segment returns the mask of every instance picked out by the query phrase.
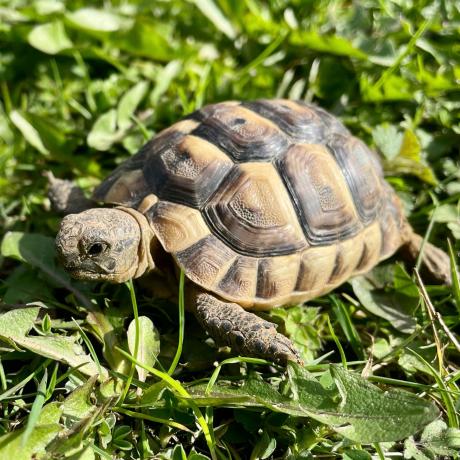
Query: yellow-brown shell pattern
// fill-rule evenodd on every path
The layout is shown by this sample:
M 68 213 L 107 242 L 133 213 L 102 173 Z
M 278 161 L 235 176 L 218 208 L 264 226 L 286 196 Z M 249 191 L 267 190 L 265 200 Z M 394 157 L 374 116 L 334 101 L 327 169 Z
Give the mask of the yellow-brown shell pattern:
M 261 309 L 304 301 L 329 291 L 354 275 L 368 271 L 382 259 L 391 256 L 401 244 L 401 230 L 404 220 L 400 204 L 395 194 L 385 182 L 378 158 L 366 145 L 356 138 L 331 114 L 313 105 L 289 100 L 258 100 L 244 103 L 232 101 L 207 106 L 158 134 L 135 155 L 116 170 L 96 190 L 94 195 L 97 200 L 136 208 L 145 214 L 165 251 L 170 253 L 192 282 L 211 292 L 245 307 Z

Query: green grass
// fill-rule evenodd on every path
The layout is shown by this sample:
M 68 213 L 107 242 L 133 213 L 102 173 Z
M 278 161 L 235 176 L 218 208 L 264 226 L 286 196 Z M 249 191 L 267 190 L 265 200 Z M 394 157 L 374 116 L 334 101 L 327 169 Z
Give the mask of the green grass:
M 448 252 L 456 265 L 460 248 L 460 13 L 457 1 L 290 1 L 230 0 L 90 2 L 75 0 L 0 0 L 0 223 L 3 236 L 0 255 L 0 459 L 198 459 L 399 458 L 427 459 L 458 456 L 460 445 L 459 416 L 459 328 L 460 288 L 455 270 L 453 288 L 425 285 L 396 257 L 380 265 L 366 278 L 358 278 L 307 305 L 263 313 L 292 339 L 304 357 L 305 367 L 291 365 L 286 369 L 213 348 L 194 318 L 177 305 L 154 299 L 138 285 L 115 285 L 74 282 L 55 261 L 53 239 L 61 217 L 49 210 L 44 171 L 77 181 L 88 194 L 111 170 L 134 153 L 154 134 L 204 104 L 223 100 L 286 97 L 315 102 L 338 116 L 350 130 L 379 152 L 388 180 L 399 195 L 414 229 Z

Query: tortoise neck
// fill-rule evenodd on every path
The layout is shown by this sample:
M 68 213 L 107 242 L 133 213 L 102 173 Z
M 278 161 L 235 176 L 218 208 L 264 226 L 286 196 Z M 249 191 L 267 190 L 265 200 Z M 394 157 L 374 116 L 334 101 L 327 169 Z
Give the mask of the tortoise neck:
M 140 242 L 138 250 L 138 262 L 137 267 L 133 274 L 132 278 L 138 278 L 151 271 L 156 269 L 154 258 L 159 242 L 154 233 L 145 216 L 141 213 L 134 209 L 121 206 L 116 207 L 129 214 L 135 218 L 139 225 L 140 231 Z

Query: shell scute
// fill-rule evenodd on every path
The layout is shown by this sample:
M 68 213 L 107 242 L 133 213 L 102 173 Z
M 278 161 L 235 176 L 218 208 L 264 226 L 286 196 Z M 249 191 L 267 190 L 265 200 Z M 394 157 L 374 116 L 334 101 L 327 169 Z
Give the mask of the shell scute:
M 232 172 L 205 206 L 203 212 L 206 220 L 214 232 L 230 245 L 237 253 L 254 256 L 275 255 L 294 252 L 306 246 L 306 242 L 289 195 L 274 167 L 269 163 L 246 163 L 235 166 Z
M 228 267 L 233 263 L 237 256 L 235 252 L 215 236 L 211 234 L 189 247 L 176 253 L 175 257 L 179 264 L 185 271 L 188 278 L 195 283 L 208 289 L 214 289 L 227 271 Z
M 233 296 L 237 298 L 245 298 L 250 299 L 255 297 L 256 293 L 257 279 L 258 259 L 256 258 L 239 255 L 229 268 L 217 287 L 217 292 L 221 293 L 224 297 Z
M 191 135 L 187 135 L 165 146 L 149 159 L 144 166 L 144 175 L 151 188 L 161 199 L 184 204 L 199 208 L 211 195 L 218 187 L 220 183 L 228 173 L 233 165 L 232 161 L 220 150 L 212 144 L 198 137 Z
M 277 126 L 267 119 L 259 116 L 255 113 L 239 105 L 223 105 L 215 108 L 192 133 L 196 136 L 201 137 L 221 148 L 237 162 L 263 160 L 269 160 L 284 151 L 288 144 L 288 139 Z
M 354 202 L 362 221 L 366 225 L 375 220 L 382 205 L 382 182 L 383 174 L 380 165 L 373 152 L 365 146 L 366 145 L 355 137 L 336 134 L 331 137 L 328 146 L 330 150 L 336 159 L 347 182 L 350 190 L 353 196 Z
M 325 135 L 324 128 L 324 124 L 316 111 L 307 107 L 303 107 L 293 101 L 285 100 L 274 101 L 266 100 L 258 100 L 251 102 L 243 103 L 243 106 L 268 119 L 278 126 L 279 128 L 296 141 L 312 143 L 321 142 Z
M 358 216 L 354 207 L 352 197 L 338 165 L 334 159 L 323 145 L 296 144 L 288 150 L 284 156 L 277 161 L 278 169 L 285 182 L 295 204 L 306 236 L 311 245 L 324 245 L 356 234 L 362 227 Z
M 284 256 L 264 258 L 259 260 L 257 290 L 256 297 L 264 300 L 271 299 L 282 299 L 291 294 L 294 290 L 298 274 L 300 261 L 300 253 L 296 253 Z
M 165 201 L 159 201 L 152 206 L 145 214 L 162 246 L 167 252 L 174 253 L 179 252 L 191 246 L 204 238 L 210 234 L 210 230 L 204 221 L 200 212 L 192 208 L 182 205 Z

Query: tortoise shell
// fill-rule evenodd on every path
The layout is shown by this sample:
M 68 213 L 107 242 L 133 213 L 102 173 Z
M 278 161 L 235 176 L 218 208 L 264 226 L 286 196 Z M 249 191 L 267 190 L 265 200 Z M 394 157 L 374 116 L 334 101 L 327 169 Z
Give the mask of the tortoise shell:
M 362 142 L 356 138 L 333 116 L 317 106 L 289 100 L 259 100 L 251 102 L 227 102 L 206 106 L 158 134 L 135 155 L 115 170 L 94 192 L 95 200 L 136 208 L 146 216 L 165 251 L 170 254 L 192 282 L 224 299 L 236 302 L 245 307 L 264 308 L 304 301 L 329 291 L 353 275 L 368 271 L 382 259 L 392 255 L 401 244 L 401 230 L 404 220 L 398 198 L 385 182 L 377 156 Z

